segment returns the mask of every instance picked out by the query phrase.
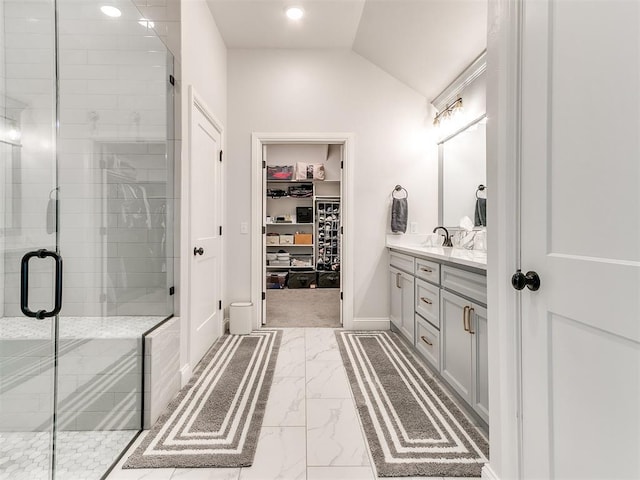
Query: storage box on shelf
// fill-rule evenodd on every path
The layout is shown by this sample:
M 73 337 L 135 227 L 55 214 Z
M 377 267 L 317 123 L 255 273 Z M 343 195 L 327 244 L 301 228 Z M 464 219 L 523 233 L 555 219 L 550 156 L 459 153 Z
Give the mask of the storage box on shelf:
M 280 237 L 278 233 L 276 233 L 270 232 L 266 234 L 266 244 L 269 245 L 279 245 L 279 237 Z
M 298 244 L 303 245 L 311 245 L 313 242 L 313 235 L 310 233 L 306 233 L 296 232 L 294 235 L 294 243 L 298 245 Z
M 295 238 L 293 234 L 280 234 L 279 237 L 279 244 L 282 245 L 293 245 L 294 243 L 294 238 Z
M 285 288 L 287 281 L 288 272 L 273 272 L 268 274 L 267 273 L 266 282 L 266 289 L 281 289 Z
M 304 206 L 300 207 L 296 207 L 296 221 L 301 224 L 308 223 L 310 224 L 313 223 L 313 208 Z
M 313 255 L 308 255 L 301 254 L 299 255 L 291 255 L 291 266 L 296 267 L 313 267 Z
M 266 170 L 266 175 L 268 180 L 292 180 L 294 172 L 294 169 L 293 165 L 289 165 L 279 166 L 275 165 L 273 166 L 268 166 Z
M 318 278 L 317 279 L 317 284 L 319 288 L 340 288 L 340 273 L 332 271 L 317 271 Z
M 316 271 L 295 271 L 293 270 L 289 272 L 288 287 L 293 289 L 298 288 L 314 288 L 317 284 L 316 275 Z

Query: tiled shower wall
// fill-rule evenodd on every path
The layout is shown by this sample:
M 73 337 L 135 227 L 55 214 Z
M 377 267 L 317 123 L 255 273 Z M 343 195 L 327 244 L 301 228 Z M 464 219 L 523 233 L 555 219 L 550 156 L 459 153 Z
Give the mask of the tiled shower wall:
M 4 266 L 4 255 L 0 255 L 0 319 L 4 314 L 4 277 L 5 273 Z M 0 92 L 5 92 L 6 92 L 5 77 L 5 61 L 4 48 L 0 48 Z M 0 143 L 0 158 L 7 158 L 9 151 L 11 147 Z M 0 219 L 5 218 L 5 200 L 4 195 L 0 195 Z M 4 186 L 6 182 L 5 175 L 5 168 L 0 165 L 0 186 Z M 5 103 L 4 99 L 5 95 L 0 93 L 0 109 L 3 116 L 6 114 Z M 0 252 L 5 252 L 5 236 L 3 231 L 0 235 Z M 5 39 L 4 22 L 0 22 L 0 39 Z M 0 18 L 4 18 L 4 3 L 0 1 Z M 0 224 L 0 228 L 5 226 Z
M 21 314 L 19 308 L 19 261 L 24 252 L 35 248 L 55 248 L 55 235 L 46 231 L 46 213 L 49 196 L 55 184 L 55 82 L 53 4 L 49 1 L 24 2 L 19 0 L 3 1 L 4 17 L 2 44 L 4 60 L 2 64 L 3 76 L 0 99 L 5 120 L 12 123 L 21 135 L 12 144 L 2 143 L 3 215 L 0 223 L 2 240 L 4 244 L 3 270 L 7 275 L 0 275 L 3 280 L 3 315 Z M 52 301 L 52 281 L 48 261 L 33 260 L 31 264 L 30 297 L 32 308 L 50 308 Z M 8 131 L 4 124 L 3 135 Z
M 172 65 L 164 46 L 140 19 L 140 14 L 130 5 L 120 5 L 124 15 L 116 20 L 101 14 L 97 1 L 59 0 L 58 5 L 59 31 L 59 59 L 60 131 L 57 149 L 60 247 L 64 260 L 63 316 L 134 315 L 168 315 L 172 310 L 168 289 L 173 277 L 173 235 L 166 232 L 173 232 L 173 147 L 166 137 L 173 126 L 167 123 L 172 87 L 167 79 Z M 43 58 L 53 58 L 52 25 L 45 22 L 51 13 L 44 3 L 9 2 L 7 16 L 12 8 L 20 22 L 7 21 L 7 26 L 23 32 L 7 44 L 7 75 L 17 88 L 38 86 L 43 91 L 42 102 L 48 108 L 35 111 L 32 119 L 22 114 L 23 143 L 21 165 L 23 186 L 21 211 L 22 236 L 31 235 L 33 245 L 55 244 L 55 237 L 45 231 L 46 207 L 49 196 L 54 197 L 51 125 L 51 90 L 53 86 L 51 67 Z M 5 316 L 19 315 L 17 269 L 20 252 L 6 254 L 7 268 L 12 271 L 5 290 Z M 31 278 L 30 298 L 33 303 L 49 305 L 51 296 L 50 273 Z M 30 131 L 38 133 L 39 120 L 50 129 L 39 134 L 44 139 L 26 144 Z M 24 186 L 25 177 L 29 184 L 40 183 L 40 187 L 25 195 Z M 29 36 L 36 24 L 41 30 Z M 32 22 L 40 14 L 42 22 Z

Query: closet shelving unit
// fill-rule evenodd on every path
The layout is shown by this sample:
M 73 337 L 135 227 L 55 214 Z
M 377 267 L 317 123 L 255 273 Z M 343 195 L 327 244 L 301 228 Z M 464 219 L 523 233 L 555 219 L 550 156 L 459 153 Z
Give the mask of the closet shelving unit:
M 312 234 L 312 242 L 308 244 L 282 243 L 272 244 L 268 243 L 265 236 L 265 249 L 266 255 L 283 251 L 290 253 L 292 259 L 303 256 L 307 258 L 309 264 L 304 266 L 288 265 L 272 265 L 267 259 L 265 267 L 267 272 L 285 272 L 291 270 L 312 271 L 317 269 L 321 271 L 331 271 L 331 264 L 336 265 L 332 271 L 339 270 L 340 248 L 340 219 L 339 210 L 340 200 L 339 196 L 325 194 L 332 191 L 339 191 L 339 181 L 325 180 L 266 180 L 267 192 L 265 206 L 265 234 L 288 234 L 303 233 Z M 289 186 L 309 185 L 312 191 L 312 196 L 300 197 L 286 195 L 276 196 L 268 195 L 272 189 L 288 191 Z M 310 207 L 312 212 L 311 222 L 298 222 L 296 216 L 296 207 Z M 328 219 L 322 214 L 318 214 L 319 208 L 328 208 L 330 205 L 332 210 Z M 275 222 L 276 217 L 290 217 L 292 222 Z M 320 234 L 320 226 L 322 226 L 323 238 L 321 247 L 319 242 Z M 321 216 L 323 221 L 318 221 Z M 324 229 L 329 226 L 329 231 Z M 328 263 L 324 261 L 326 256 Z
M 314 181 L 276 180 L 266 180 L 267 192 L 265 215 L 273 220 L 268 223 L 265 217 L 265 227 L 267 235 L 275 233 L 279 235 L 301 233 L 311 234 L 314 239 L 314 220 L 313 215 L 310 222 L 298 222 L 296 216 L 296 207 L 308 207 L 312 209 L 315 193 Z M 309 264 L 304 266 L 284 265 L 270 265 L 268 260 L 266 267 L 267 272 L 282 272 L 292 270 L 314 270 L 314 241 L 310 244 L 292 244 L 288 243 L 282 244 L 272 244 L 266 243 L 266 254 L 275 253 L 283 250 L 290 254 L 292 258 L 307 258 Z M 311 188 L 312 196 L 302 197 L 286 195 L 278 196 L 271 196 L 267 193 L 273 189 L 288 191 L 289 186 L 301 186 L 302 184 Z M 292 218 L 292 222 L 275 222 L 276 217 L 287 217 Z

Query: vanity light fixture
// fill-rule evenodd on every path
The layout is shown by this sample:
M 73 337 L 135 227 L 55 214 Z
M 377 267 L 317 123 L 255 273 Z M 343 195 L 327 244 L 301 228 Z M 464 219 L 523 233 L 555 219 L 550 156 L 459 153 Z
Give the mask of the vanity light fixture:
M 154 22 L 145 18 L 141 18 L 138 22 L 140 25 L 148 29 L 151 29 L 155 27 L 155 26 Z
M 21 138 L 21 131 L 18 123 L 14 120 L 10 118 L 4 116 L 0 116 L 0 143 L 5 143 L 10 145 L 19 146 Z
M 21 138 L 21 132 L 15 128 L 11 128 L 7 133 L 7 138 L 13 142 L 15 142 L 19 143 L 19 142 Z
M 285 11 L 286 16 L 290 19 L 296 21 L 301 19 L 304 15 L 304 11 L 301 7 L 295 6 L 290 6 L 292 7 L 288 7 Z
M 463 109 L 463 104 L 462 97 L 458 97 L 455 101 L 445 107 L 442 111 L 437 113 L 435 116 L 433 123 L 434 126 L 438 126 L 443 121 L 451 118 L 455 116 L 459 112 Z
M 105 5 L 100 8 L 101 12 L 106 15 L 113 18 L 117 18 L 121 16 L 122 12 L 117 8 L 112 6 Z

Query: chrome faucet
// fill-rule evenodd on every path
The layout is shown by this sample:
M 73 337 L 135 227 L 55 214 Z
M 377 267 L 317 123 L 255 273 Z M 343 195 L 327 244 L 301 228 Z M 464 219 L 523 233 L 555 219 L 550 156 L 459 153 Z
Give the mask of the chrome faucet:
M 444 230 L 445 234 L 445 238 L 443 243 L 442 246 L 447 247 L 452 247 L 452 244 L 450 236 L 448 231 L 445 227 L 441 226 L 437 226 L 439 227 L 434 228 L 433 233 L 436 233 L 437 230 L 440 229 Z

